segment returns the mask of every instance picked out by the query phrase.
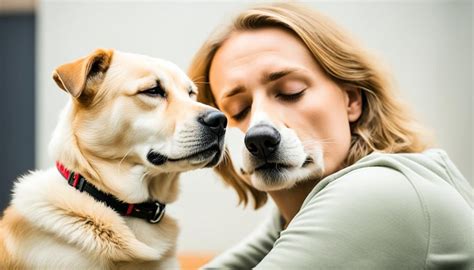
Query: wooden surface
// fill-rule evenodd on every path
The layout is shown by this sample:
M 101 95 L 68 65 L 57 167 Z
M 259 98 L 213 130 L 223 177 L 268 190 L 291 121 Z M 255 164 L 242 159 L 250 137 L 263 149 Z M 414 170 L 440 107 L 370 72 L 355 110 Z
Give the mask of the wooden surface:
M 190 270 L 199 269 L 199 267 L 203 266 L 213 258 L 215 257 L 215 254 L 205 253 L 187 253 L 186 252 L 178 254 L 178 259 L 182 270 Z

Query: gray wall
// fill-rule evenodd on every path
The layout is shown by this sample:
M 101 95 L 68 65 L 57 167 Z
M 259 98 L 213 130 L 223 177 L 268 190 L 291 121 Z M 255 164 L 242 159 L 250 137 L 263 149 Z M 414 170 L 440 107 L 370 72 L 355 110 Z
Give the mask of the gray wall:
M 417 117 L 435 132 L 440 146 L 446 150 L 468 179 L 472 179 L 472 53 L 472 1 L 404 1 L 396 2 L 352 1 L 323 1 L 308 3 L 334 19 L 351 32 L 364 44 L 378 54 L 391 69 L 400 89 L 401 96 L 411 105 Z M 148 1 L 80 1 L 66 2 L 57 0 L 39 2 L 38 40 L 37 121 L 38 125 L 36 165 L 41 169 L 53 164 L 47 154 L 47 145 L 56 122 L 58 113 L 67 100 L 66 95 L 55 86 L 50 76 L 53 69 L 62 63 L 84 55 L 99 47 L 110 47 L 165 58 L 186 69 L 192 56 L 210 32 L 237 11 L 246 7 L 249 3 L 233 2 L 203 2 L 180 3 Z M 210 170 L 201 170 L 185 174 L 182 178 L 182 193 L 179 201 L 170 207 L 170 212 L 179 219 L 182 229 L 179 241 L 179 249 L 187 251 L 220 251 L 237 242 L 257 226 L 268 211 L 269 207 L 257 212 L 236 208 L 236 197 L 232 190 L 225 188 Z M 229 140 L 232 146 L 238 145 L 240 134 L 232 130 Z
M 34 123 L 35 113 L 34 68 L 34 52 L 35 48 L 34 35 L 35 17 L 31 14 L 0 14 L 0 143 L 0 212 L 4 209 L 10 200 L 10 195 L 13 182 L 16 177 L 34 168 L 35 154 L 35 127 Z

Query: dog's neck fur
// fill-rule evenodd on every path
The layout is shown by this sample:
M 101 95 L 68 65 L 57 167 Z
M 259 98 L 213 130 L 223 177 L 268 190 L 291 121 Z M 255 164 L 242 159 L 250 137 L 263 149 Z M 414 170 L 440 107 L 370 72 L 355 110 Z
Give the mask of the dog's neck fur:
M 151 200 L 157 200 L 163 203 L 169 203 L 173 202 L 177 199 L 178 191 L 178 180 L 179 173 L 164 173 L 156 175 L 151 175 L 147 174 L 142 165 L 135 165 L 125 160 L 108 160 L 94 156 L 81 149 L 80 144 L 71 126 L 75 106 L 71 100 L 62 112 L 49 147 L 50 155 L 57 161 L 61 162 L 64 166 L 70 170 L 81 174 L 92 184 L 104 192 L 111 194 L 123 201 L 129 203 L 139 203 Z

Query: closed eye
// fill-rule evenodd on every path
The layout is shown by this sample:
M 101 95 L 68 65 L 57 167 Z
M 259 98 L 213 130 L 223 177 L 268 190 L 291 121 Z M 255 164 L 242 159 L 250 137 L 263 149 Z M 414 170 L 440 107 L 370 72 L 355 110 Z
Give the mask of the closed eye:
M 306 89 L 304 89 L 294 94 L 285 94 L 281 93 L 276 95 L 276 99 L 277 98 L 283 101 L 289 101 L 287 102 L 295 101 L 302 97 L 303 96 Z
M 231 116 L 232 119 L 236 121 L 240 121 L 244 119 L 249 112 L 250 110 L 250 106 L 247 107 L 238 113 L 238 114 Z
M 147 96 L 155 98 L 156 97 L 166 98 L 167 96 L 167 95 L 166 91 L 162 88 L 160 84 L 159 83 L 154 87 L 140 92 L 140 94 L 148 95 Z

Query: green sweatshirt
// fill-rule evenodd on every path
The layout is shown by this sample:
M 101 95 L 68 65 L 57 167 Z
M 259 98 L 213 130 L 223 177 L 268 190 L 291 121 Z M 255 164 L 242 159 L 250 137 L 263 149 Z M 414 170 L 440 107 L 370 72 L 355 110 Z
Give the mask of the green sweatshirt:
M 420 154 L 393 154 L 373 153 L 363 158 L 356 163 L 325 178 L 318 183 L 303 202 L 300 210 L 284 231 L 282 228 L 281 217 L 277 210 L 273 211 L 271 218 L 239 245 L 219 256 L 204 267 L 204 269 L 282 269 L 286 270 L 311 269 L 472 269 L 473 255 L 473 189 L 450 160 L 444 151 L 432 149 Z

